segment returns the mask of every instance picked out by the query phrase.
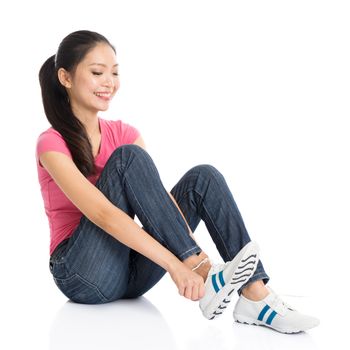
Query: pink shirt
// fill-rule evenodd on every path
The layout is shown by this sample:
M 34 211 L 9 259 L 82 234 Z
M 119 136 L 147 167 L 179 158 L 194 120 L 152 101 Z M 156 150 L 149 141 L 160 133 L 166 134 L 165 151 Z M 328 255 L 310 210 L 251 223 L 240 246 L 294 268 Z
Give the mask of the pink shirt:
M 44 203 L 44 207 L 48 218 L 50 230 L 50 255 L 61 241 L 71 236 L 78 225 L 83 214 L 65 195 L 60 189 L 46 170 L 40 163 L 39 158 L 41 154 L 47 151 L 55 151 L 63 153 L 72 158 L 71 154 L 61 134 L 51 127 L 38 136 L 36 148 L 36 159 L 39 182 Z M 99 152 L 95 159 L 95 163 L 98 174 L 87 178 L 94 185 L 99 177 L 107 161 L 114 150 L 121 145 L 134 143 L 139 134 L 137 129 L 121 121 L 110 121 L 99 118 L 99 122 L 101 133 L 101 143 Z

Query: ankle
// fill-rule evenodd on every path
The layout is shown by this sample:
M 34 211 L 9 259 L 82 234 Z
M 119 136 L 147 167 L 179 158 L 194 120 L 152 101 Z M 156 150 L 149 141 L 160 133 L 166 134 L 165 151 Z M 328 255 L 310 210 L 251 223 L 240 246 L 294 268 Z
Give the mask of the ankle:
M 270 293 L 269 291 L 262 280 L 258 280 L 251 283 L 246 287 L 242 290 L 242 295 L 246 298 L 252 301 L 260 301 L 264 299 Z
M 204 280 L 205 281 L 208 275 L 208 273 L 211 267 L 211 263 L 209 259 L 208 255 L 203 252 L 202 252 L 198 255 L 193 255 L 184 260 L 183 263 L 193 271 L 201 276 Z
M 194 268 L 202 261 L 207 258 L 208 258 L 208 255 L 203 252 L 200 252 L 197 256 L 197 254 L 192 255 L 188 257 L 184 260 L 183 261 L 184 264 L 192 270 Z
M 198 267 L 193 268 L 192 271 L 193 271 L 198 274 L 202 277 L 205 282 L 208 276 L 209 271 L 211 267 L 211 263 L 209 259 L 207 258 L 205 258 L 202 263 L 200 263 Z

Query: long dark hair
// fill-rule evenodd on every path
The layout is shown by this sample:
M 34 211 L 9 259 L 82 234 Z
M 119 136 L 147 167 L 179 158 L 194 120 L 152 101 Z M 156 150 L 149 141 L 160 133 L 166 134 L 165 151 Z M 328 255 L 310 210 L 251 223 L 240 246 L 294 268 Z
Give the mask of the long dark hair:
M 115 49 L 104 36 L 95 32 L 84 30 L 80 30 L 72 33 L 65 37 L 60 44 L 57 53 L 46 60 L 39 71 L 39 79 L 41 88 L 43 104 L 46 116 L 51 126 L 61 134 L 67 145 L 72 155 L 73 161 L 79 169 L 86 177 L 95 173 L 94 156 L 93 158 L 92 146 L 89 140 L 88 135 L 84 126 L 74 114 L 71 107 L 66 89 L 58 79 L 58 72 L 59 68 L 63 68 L 67 71 L 73 73 L 77 65 L 83 60 L 87 53 L 99 43 L 106 43 L 115 51 Z

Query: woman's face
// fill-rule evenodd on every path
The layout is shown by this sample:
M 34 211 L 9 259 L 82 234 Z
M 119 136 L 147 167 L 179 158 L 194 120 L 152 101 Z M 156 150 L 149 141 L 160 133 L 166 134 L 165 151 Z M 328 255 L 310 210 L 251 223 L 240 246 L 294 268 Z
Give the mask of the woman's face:
M 110 102 L 119 88 L 118 65 L 116 61 L 116 56 L 113 50 L 108 44 L 100 43 L 95 46 L 84 58 L 77 66 L 73 74 L 67 74 L 67 84 L 64 84 L 67 90 L 71 105 L 74 111 L 94 113 L 107 110 Z

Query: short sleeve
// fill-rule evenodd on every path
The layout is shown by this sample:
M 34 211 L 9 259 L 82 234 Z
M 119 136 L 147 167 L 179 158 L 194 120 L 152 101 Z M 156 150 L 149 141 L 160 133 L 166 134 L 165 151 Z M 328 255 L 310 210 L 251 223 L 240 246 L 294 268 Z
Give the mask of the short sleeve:
M 39 162 L 39 158 L 42 153 L 49 151 L 55 151 L 63 153 L 70 157 L 71 157 L 71 154 L 62 136 L 57 132 L 53 130 L 51 132 L 50 130 L 40 134 L 37 140 L 36 149 L 36 157 Z
M 117 120 L 117 133 L 120 144 L 129 144 L 134 143 L 136 139 L 140 136 L 140 132 L 134 127 L 129 124 L 123 122 L 119 120 L 118 122 Z

